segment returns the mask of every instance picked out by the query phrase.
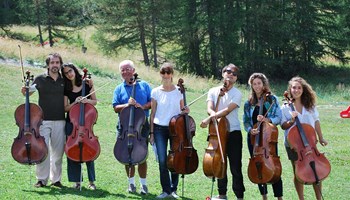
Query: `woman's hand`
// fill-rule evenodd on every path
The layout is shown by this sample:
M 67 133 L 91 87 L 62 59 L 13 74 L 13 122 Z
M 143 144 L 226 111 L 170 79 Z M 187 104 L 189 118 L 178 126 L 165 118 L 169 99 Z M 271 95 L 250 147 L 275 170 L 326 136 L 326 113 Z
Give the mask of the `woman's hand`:
M 149 142 L 152 146 L 154 143 L 154 134 L 152 134 L 154 133 L 150 134 L 149 141 Z
M 298 112 L 296 111 L 291 111 L 290 113 L 292 117 L 291 121 L 294 122 L 296 117 L 298 116 Z
M 251 129 L 250 132 L 251 136 L 252 134 L 253 136 L 258 134 L 259 133 L 258 129 Z
M 321 138 L 323 139 L 319 139 L 321 140 L 319 141 L 322 146 L 326 146 L 328 143 L 325 139 Z
M 181 114 L 183 114 L 187 113 L 187 115 L 190 111 L 189 107 L 185 106 L 181 109 Z
M 77 103 L 88 103 L 88 99 L 86 98 L 81 97 L 83 96 L 79 96 L 79 98 L 78 96 L 72 105 L 73 105 Z

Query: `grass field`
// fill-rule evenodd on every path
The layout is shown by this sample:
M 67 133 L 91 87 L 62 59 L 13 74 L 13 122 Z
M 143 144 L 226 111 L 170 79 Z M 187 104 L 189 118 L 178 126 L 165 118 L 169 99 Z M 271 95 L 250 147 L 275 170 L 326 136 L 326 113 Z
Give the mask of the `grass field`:
M 26 166 L 18 163 L 11 157 L 11 146 L 18 133 L 18 128 L 15 123 L 14 112 L 17 107 L 24 102 L 24 97 L 20 94 L 21 80 L 21 72 L 18 66 L 0 64 L 1 81 L 0 86 L 1 130 L 0 151 L 3 155 L 0 159 L 0 189 L 1 199 L 84 199 L 89 198 L 112 199 L 154 199 L 161 191 L 158 168 L 153 152 L 149 147 L 148 166 L 148 176 L 149 194 L 145 196 L 127 193 L 127 180 L 123 166 L 114 158 L 113 149 L 115 142 L 115 128 L 117 117 L 111 106 L 112 94 L 115 87 L 121 80 L 117 72 L 116 67 L 119 61 L 125 58 L 136 59 L 136 57 L 122 55 L 116 58 L 107 58 L 93 52 L 83 55 L 77 48 L 57 47 L 52 49 L 36 47 L 28 43 L 22 43 L 23 55 L 33 61 L 43 61 L 47 54 L 56 51 L 61 53 L 65 61 L 72 61 L 80 64 L 89 63 L 93 76 L 95 87 L 98 88 L 108 82 L 110 83 L 97 92 L 98 103 L 96 107 L 98 111 L 98 120 L 94 128 L 94 132 L 99 138 L 101 146 L 101 154 L 95 163 L 97 191 L 91 191 L 87 189 L 86 179 L 81 192 L 71 188 L 72 184 L 67 181 L 66 159 L 64 155 L 62 182 L 66 187 L 62 189 L 47 187 L 38 189 L 32 186 L 36 182 L 35 175 L 35 166 Z M 329 145 L 325 147 L 317 146 L 321 152 L 326 152 L 326 156 L 330 161 L 332 168 L 331 174 L 323 183 L 323 193 L 324 199 L 347 199 L 350 195 L 350 150 L 349 146 L 350 136 L 350 119 L 340 118 L 339 113 L 350 105 L 349 98 L 349 86 L 338 90 L 335 86 L 313 85 L 318 94 L 318 105 L 323 133 Z M 180 179 L 178 194 L 184 196 L 180 199 L 203 199 L 210 195 L 212 181 L 202 173 L 202 161 L 206 145 L 207 129 L 200 129 L 199 122 L 206 117 L 206 105 L 204 97 L 191 106 L 191 115 L 197 123 L 196 135 L 194 139 L 194 146 L 197 150 L 200 161 L 197 171 L 190 175 L 185 176 L 184 185 Z M 292 181 L 292 168 L 283 146 L 283 133 L 280 128 L 279 141 L 279 152 L 282 164 L 282 175 L 284 195 L 284 199 L 298 199 Z M 198 78 L 194 76 L 176 74 L 175 81 L 180 77 L 184 78 L 185 84 L 188 88 L 187 95 L 187 102 L 190 102 L 218 83 L 217 81 Z M 246 143 L 246 135 L 242 125 L 243 141 L 243 166 L 244 184 L 246 188 L 245 199 L 261 199 L 257 186 L 249 181 L 247 174 L 247 168 L 249 160 L 249 155 Z M 0 56 L 5 57 L 18 57 L 18 41 L 0 39 Z M 153 70 L 140 65 L 138 69 L 140 77 L 150 82 L 152 87 L 158 86 L 160 82 L 158 73 Z M 315 199 L 312 186 L 305 186 L 305 199 Z M 287 84 L 288 83 L 272 86 L 281 101 L 282 92 Z M 43 72 L 47 69 L 27 67 L 35 76 Z M 228 199 L 235 199 L 231 187 L 231 177 L 229 174 Z M 246 86 L 240 84 L 239 89 L 243 92 L 244 100 L 248 97 L 248 91 Z M 273 199 L 272 187 L 268 186 L 268 198 Z M 34 93 L 31 97 L 32 102 L 36 103 L 38 95 Z M 215 181 L 214 195 L 218 194 Z M 84 165 L 84 177 L 86 177 L 86 169 Z M 243 113 L 241 108 L 239 114 L 240 118 Z M 135 180 L 138 184 L 138 175 Z

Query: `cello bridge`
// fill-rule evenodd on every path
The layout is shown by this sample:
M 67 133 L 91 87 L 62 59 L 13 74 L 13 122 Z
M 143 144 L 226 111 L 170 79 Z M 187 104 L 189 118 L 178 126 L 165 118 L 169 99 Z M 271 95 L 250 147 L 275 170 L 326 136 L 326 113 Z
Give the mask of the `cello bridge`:
M 26 131 L 25 130 L 24 135 L 32 135 L 32 132 Z

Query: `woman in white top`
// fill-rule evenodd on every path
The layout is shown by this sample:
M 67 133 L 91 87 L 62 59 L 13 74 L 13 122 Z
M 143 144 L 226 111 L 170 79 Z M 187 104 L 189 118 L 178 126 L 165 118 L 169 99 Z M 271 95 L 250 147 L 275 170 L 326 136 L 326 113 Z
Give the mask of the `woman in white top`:
M 167 166 L 167 154 L 168 140 L 171 143 L 169 131 L 169 123 L 171 118 L 176 115 L 180 114 L 184 108 L 184 104 L 183 97 L 177 86 L 173 84 L 173 74 L 174 72 L 172 64 L 168 63 L 164 63 L 160 69 L 160 74 L 162 78 L 162 85 L 159 86 L 153 89 L 151 93 L 151 104 L 150 127 L 150 142 L 151 144 L 155 143 L 157 151 L 159 163 L 160 180 L 162 188 L 162 193 L 156 197 L 161 198 L 171 197 L 178 198 L 176 193 L 178 182 L 178 174 L 172 173 L 170 178 L 169 173 Z M 186 112 L 189 112 L 188 108 L 185 108 Z
M 298 160 L 298 154 L 292 149 L 290 147 L 287 141 L 287 136 L 290 130 L 293 126 L 295 122 L 295 117 L 298 117 L 301 123 L 308 124 L 312 126 L 315 130 L 317 134 L 319 143 L 324 146 L 328 144 L 328 143 L 324 138 L 321 130 L 319 118 L 319 114 L 317 110 L 315 105 L 316 101 L 316 95 L 312 88 L 303 78 L 299 77 L 293 77 L 289 82 L 288 90 L 287 91 L 291 98 L 294 99 L 293 103 L 295 110 L 293 112 L 288 104 L 282 105 L 282 115 L 281 126 L 284 131 L 285 129 L 285 141 L 284 143 L 287 151 L 288 157 L 291 160 L 294 172 L 294 184 L 300 200 L 304 200 L 304 184 L 298 181 L 295 175 L 295 165 L 294 161 Z M 321 190 L 321 182 L 319 185 L 313 184 L 313 186 L 317 199 L 322 199 Z

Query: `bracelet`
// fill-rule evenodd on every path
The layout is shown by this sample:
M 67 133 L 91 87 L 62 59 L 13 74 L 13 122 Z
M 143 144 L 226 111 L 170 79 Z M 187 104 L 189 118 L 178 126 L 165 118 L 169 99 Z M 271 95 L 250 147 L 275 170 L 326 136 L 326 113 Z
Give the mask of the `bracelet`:
M 150 132 L 149 135 L 153 135 L 153 132 Z

